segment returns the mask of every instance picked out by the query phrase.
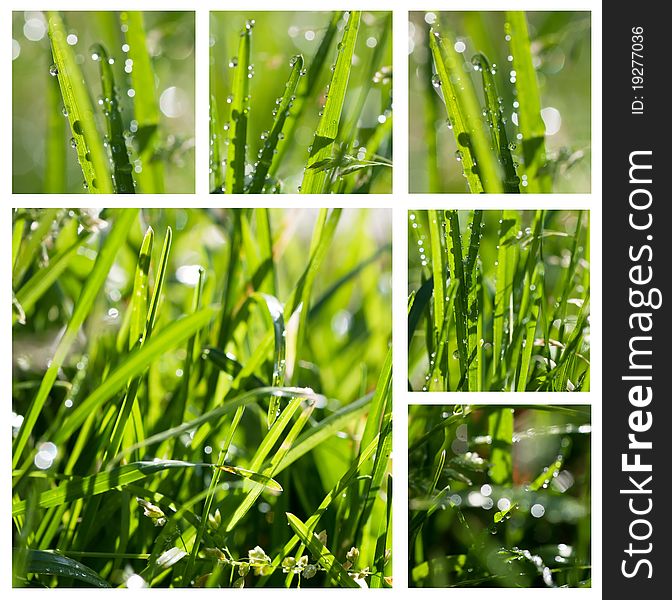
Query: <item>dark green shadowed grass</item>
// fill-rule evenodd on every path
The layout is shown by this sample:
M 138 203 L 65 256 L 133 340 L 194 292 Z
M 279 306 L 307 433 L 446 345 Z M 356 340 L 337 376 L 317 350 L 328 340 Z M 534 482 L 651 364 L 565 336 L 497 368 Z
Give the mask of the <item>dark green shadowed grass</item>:
M 486 12 L 412 12 L 410 18 L 410 58 L 409 62 L 410 108 L 409 146 L 411 192 L 531 193 L 590 192 L 590 14 L 579 12 Z
M 590 540 L 591 507 L 590 454 L 591 415 L 589 406 L 562 407 L 541 405 L 532 407 L 454 406 L 413 406 L 409 410 L 409 587 L 490 588 L 536 588 L 591 587 Z
M 391 218 L 389 211 L 353 210 L 202 209 L 80 210 L 16 210 L 13 215 L 13 472 L 13 582 L 15 587 L 390 587 L 392 566 L 391 537 Z
M 392 151 L 391 64 L 391 13 L 350 11 L 329 13 L 307 12 L 283 12 L 213 13 L 210 18 L 212 35 L 210 81 L 210 187 L 212 193 L 389 193 L 391 186 Z M 235 28 L 245 26 L 245 41 L 234 46 Z M 244 136 L 238 132 L 242 118 L 246 123 Z M 234 177 L 239 182 L 235 189 L 231 182 Z
M 194 192 L 194 12 L 34 11 L 12 13 L 13 44 L 13 192 L 21 193 L 162 193 L 169 189 L 174 193 Z
M 428 391 L 581 391 L 589 389 L 590 359 L 590 302 L 588 250 L 590 229 L 587 213 L 579 211 L 447 211 L 443 214 L 439 211 L 412 211 L 409 216 L 409 247 L 416 249 L 409 255 L 409 389 Z

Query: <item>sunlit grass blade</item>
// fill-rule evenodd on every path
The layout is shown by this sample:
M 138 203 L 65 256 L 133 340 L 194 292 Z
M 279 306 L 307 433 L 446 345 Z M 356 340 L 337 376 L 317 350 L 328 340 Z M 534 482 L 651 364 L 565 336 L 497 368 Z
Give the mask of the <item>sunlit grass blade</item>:
M 545 125 L 541 116 L 541 104 L 538 82 L 533 60 L 526 16 L 523 11 L 507 11 L 505 29 L 510 46 L 510 53 L 513 58 L 512 65 L 516 75 L 515 86 L 521 103 L 518 109 L 519 130 L 523 137 L 522 142 L 523 155 L 528 184 L 523 190 L 528 193 L 547 193 L 552 191 L 552 180 L 549 172 L 546 168 Z
M 160 125 L 160 116 L 155 74 L 149 50 L 142 11 L 124 11 L 120 13 L 121 24 L 125 26 L 124 34 L 128 49 L 128 56 L 132 61 L 131 82 L 136 93 L 133 97 L 134 117 L 138 124 L 134 137 L 142 169 L 134 174 L 142 193 L 164 193 L 164 168 L 161 160 L 156 160 L 155 155 L 161 144 Z
M 89 314 L 100 290 L 106 279 L 118 251 L 125 241 L 128 231 L 138 215 L 138 209 L 127 209 L 120 213 L 113 228 L 98 254 L 94 267 L 85 284 L 79 297 L 71 318 L 54 354 L 49 367 L 42 380 L 39 390 L 27 410 L 24 419 L 13 446 L 13 468 L 17 465 L 21 458 L 24 449 L 66 357 L 79 332 L 80 328 Z
M 100 44 L 94 44 L 91 51 L 99 65 L 100 78 L 102 91 L 102 108 L 105 119 L 110 147 L 113 167 L 113 182 L 116 193 L 132 194 L 135 190 L 132 174 L 133 169 L 130 163 L 124 135 L 124 129 L 119 106 L 119 101 L 113 71 L 105 48 Z
M 286 120 L 292 108 L 298 83 L 303 73 L 304 60 L 301 54 L 292 57 L 290 61 L 291 71 L 282 96 L 279 103 L 276 102 L 275 117 L 271 130 L 263 141 L 263 145 L 258 158 L 248 193 L 261 193 L 265 185 L 271 164 L 275 157 L 278 143 L 284 136 L 283 131 Z
M 154 233 L 153 229 L 149 227 L 144 236 L 140 251 L 136 269 L 131 304 L 131 319 L 129 341 L 129 350 L 131 350 L 143 337 L 148 311 L 149 285 L 149 273 L 151 261 L 151 256 L 153 247 Z
M 540 281 L 543 277 L 543 267 L 537 266 L 530 280 L 526 277 L 525 283 L 527 288 L 530 292 L 530 305 L 527 314 L 527 320 L 524 325 L 525 329 L 519 377 L 518 378 L 517 391 L 521 392 L 526 391 L 530 373 L 531 359 L 532 354 L 542 298 L 543 288 Z
M 454 41 L 444 33 L 431 29 L 430 34 L 430 48 L 437 72 L 436 82 L 441 86 L 447 112 L 452 125 L 461 163 L 472 193 L 499 193 L 503 191 L 499 166 L 492 151 L 483 126 L 480 106 L 469 75 L 462 69 L 462 59 L 454 49 Z
M 490 465 L 488 473 L 492 481 L 497 484 L 504 485 L 511 485 L 513 474 L 512 449 L 512 443 L 514 428 L 514 411 L 510 408 L 493 409 L 488 416 L 489 434 L 492 440 L 491 449 Z
M 520 179 L 517 175 L 511 150 L 515 148 L 515 144 L 510 144 L 506 131 L 503 113 L 503 100 L 498 91 L 491 65 L 483 53 L 477 53 L 472 60 L 481 74 L 484 94 L 487 118 L 491 136 L 493 149 L 498 153 L 499 159 L 504 171 L 503 192 L 508 193 L 520 193 L 519 187 Z
M 96 588 L 108 588 L 112 587 L 107 581 L 103 579 L 94 571 L 83 564 L 73 559 L 55 552 L 32 549 L 28 551 L 26 569 L 26 574 L 36 574 L 51 575 L 71 579 L 75 579 Z
M 49 33 L 54 61 L 51 73 L 57 75 L 75 146 L 86 186 L 90 193 L 115 193 L 109 169 L 109 161 L 100 135 L 97 129 L 93 107 L 79 66 L 76 60 L 74 49 L 66 41 L 67 34 L 64 24 L 58 12 L 50 11 L 48 15 Z
M 303 193 L 321 194 L 326 191 L 328 179 L 328 172 L 314 168 L 325 160 L 332 158 L 335 142 L 338 135 L 343 107 L 352 65 L 352 59 L 358 34 L 361 15 L 361 11 L 351 11 L 338 48 L 336 61 L 329 88 L 329 93 L 318 124 L 300 190 Z
M 469 362 L 468 369 L 469 391 L 481 391 L 482 379 L 482 367 L 483 313 L 481 285 L 481 269 L 478 257 L 482 235 L 483 220 L 483 210 L 474 210 L 471 215 L 468 226 L 469 240 L 464 264 L 465 272 L 465 284 L 467 292 L 467 336 Z
M 443 245 L 446 224 L 442 212 L 437 210 L 430 210 L 428 214 L 432 273 L 434 283 L 433 304 L 434 329 L 437 334 L 442 331 L 445 317 L 446 289 L 446 282 L 448 271 L 447 265 L 445 263 L 446 254 Z M 438 345 L 439 340 L 436 340 L 434 346 Z
M 350 577 L 344 567 L 313 533 L 309 531 L 305 524 L 293 514 L 287 512 L 288 523 L 313 556 L 326 571 L 332 579 L 342 587 L 355 588 L 359 588 L 358 584 Z
M 249 74 L 252 30 L 253 24 L 249 20 L 240 35 L 237 58 L 233 71 L 233 83 L 230 106 L 229 140 L 224 188 L 225 193 L 244 193 L 247 135 L 247 126 L 250 108 L 249 89 Z
M 221 193 L 224 182 L 224 167 L 223 162 L 226 151 L 222 126 L 219 120 L 218 106 L 215 94 L 210 94 L 209 116 L 210 154 L 209 160 L 210 164 L 210 188 L 213 193 Z
M 460 376 L 462 383 L 458 387 L 466 385 L 468 390 L 468 382 L 467 377 L 469 361 L 469 352 L 467 335 L 468 299 L 464 269 L 462 243 L 459 223 L 458 210 L 447 210 L 446 215 L 448 232 L 446 236 L 446 252 L 451 280 L 456 281 L 458 286 L 454 306 L 455 322 L 457 338 L 457 349 L 460 366 Z

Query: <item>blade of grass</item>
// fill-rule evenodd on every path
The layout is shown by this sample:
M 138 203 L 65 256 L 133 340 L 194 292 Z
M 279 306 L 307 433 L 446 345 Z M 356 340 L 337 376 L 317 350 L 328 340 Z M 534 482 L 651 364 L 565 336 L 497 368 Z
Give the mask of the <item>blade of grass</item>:
M 240 36 L 237 61 L 234 68 L 232 93 L 230 97 L 231 105 L 229 132 L 229 142 L 225 175 L 224 193 L 244 193 L 244 188 L 247 136 L 247 125 L 250 107 L 249 94 L 249 83 L 250 51 L 253 22 L 248 21 Z
M 266 135 L 252 178 L 248 193 L 257 194 L 263 191 L 272 162 L 275 156 L 279 140 L 284 137 L 283 130 L 293 104 L 297 87 L 303 72 L 304 61 L 303 56 L 299 54 L 292 57 L 290 61 L 291 70 L 284 92 L 274 110 L 275 118 L 270 132 Z
M 142 169 L 135 176 L 142 193 L 164 193 L 164 165 L 154 157 L 161 145 L 160 124 L 160 114 L 154 73 L 144 23 L 142 11 L 124 11 L 119 14 L 121 22 L 125 27 L 125 39 L 128 46 L 128 55 L 132 62 L 131 81 L 134 89 L 141 92 L 133 96 L 134 117 L 138 124 L 137 131 L 134 136 Z
M 361 18 L 361 11 L 350 11 L 348 21 L 345 27 L 341 41 L 338 46 L 337 57 L 329 88 L 328 96 L 321 115 L 310 152 L 300 190 L 304 194 L 308 193 L 317 194 L 324 193 L 327 182 L 327 172 L 314 167 L 322 162 L 332 158 L 335 142 L 338 135 L 343 107 L 352 65 L 352 61 Z
M 520 180 L 517 176 L 511 151 L 516 146 L 509 143 L 503 118 L 503 100 L 498 91 L 492 69 L 489 62 L 483 53 L 477 53 L 471 61 L 477 67 L 481 74 L 486 106 L 486 112 L 492 140 L 492 146 L 498 154 L 500 162 L 504 171 L 503 192 L 508 193 L 520 193 L 519 185 Z
M 66 188 L 66 177 L 67 169 L 66 160 L 67 154 L 64 150 L 66 138 L 66 128 L 62 104 L 62 100 L 58 81 L 50 76 L 47 89 L 47 124 L 45 150 L 44 192 L 49 194 L 56 193 L 62 193 Z
M 462 69 L 462 58 L 454 49 L 454 44 L 450 36 L 442 35 L 432 27 L 430 31 L 430 47 L 437 71 L 449 119 L 451 120 L 461 162 L 472 193 L 502 193 L 502 186 L 499 166 L 488 141 L 482 124 L 481 111 L 471 79 Z
M 445 238 L 446 242 L 446 252 L 451 280 L 457 281 L 459 286 L 456 291 L 456 297 L 454 303 L 454 308 L 457 342 L 457 348 L 460 367 L 460 375 L 462 382 L 458 387 L 466 385 L 468 390 L 468 382 L 467 377 L 469 361 L 469 357 L 467 333 L 467 316 L 468 309 L 466 283 L 465 278 L 462 246 L 459 222 L 458 211 L 454 210 L 447 210 L 445 214 L 448 224 L 448 232 Z
M 125 209 L 119 216 L 113 228 L 98 254 L 94 267 L 85 284 L 75 306 L 72 316 L 57 347 L 48 369 L 43 378 L 37 393 L 27 410 L 24 419 L 13 446 L 13 468 L 15 468 L 22 456 L 24 449 L 66 357 L 79 332 L 82 325 L 91 311 L 100 289 L 104 283 L 118 251 L 124 243 L 128 232 L 138 213 L 138 209 Z
M 502 408 L 491 411 L 488 417 L 488 424 L 489 434 L 492 440 L 491 447 L 490 465 L 488 473 L 493 483 L 500 485 L 511 485 L 513 473 L 512 450 L 512 443 L 514 427 L 514 412 L 512 408 Z
M 210 154 L 210 185 L 211 193 L 217 193 L 221 192 L 224 184 L 224 177 L 223 158 L 225 154 L 225 146 L 223 140 L 223 131 L 219 120 L 218 107 L 215 94 L 210 94 L 209 116 Z
M 50 551 L 34 550 L 28 550 L 27 561 L 25 571 L 27 574 L 31 573 L 55 576 L 78 580 L 97 588 L 108 588 L 112 587 L 107 581 L 102 578 L 93 570 L 81 563 L 73 559 L 55 552 Z
M 115 193 L 109 169 L 109 160 L 96 126 L 94 111 L 80 68 L 76 60 L 74 49 L 66 41 L 67 34 L 64 24 L 58 12 L 50 11 L 48 15 L 49 36 L 55 65 L 50 72 L 57 75 L 77 154 L 87 188 L 90 193 Z
M 38 220 L 32 221 L 29 225 L 30 235 L 26 238 L 22 239 L 20 244 L 17 249 L 13 267 L 13 288 L 18 288 L 31 264 L 39 254 L 40 247 L 51 230 L 54 225 L 54 222 L 59 216 L 61 209 L 46 209 L 40 213 Z M 21 235 L 23 235 L 24 228 L 21 228 Z
M 468 226 L 469 236 L 469 245 L 467 251 L 465 263 L 465 282 L 467 293 L 467 337 L 469 361 L 468 371 L 469 391 L 481 391 L 482 373 L 482 312 L 480 279 L 481 267 L 478 258 L 480 243 L 482 237 L 483 215 L 483 210 L 476 210 L 472 212 Z
M 105 48 L 100 44 L 94 44 L 91 51 L 95 61 L 99 63 L 99 69 L 102 92 L 102 108 L 105 119 L 111 152 L 113 171 L 113 182 L 116 193 L 130 194 L 135 193 L 134 182 L 131 174 L 133 169 L 130 163 L 124 136 L 124 129 L 120 111 L 114 76 Z
M 507 11 L 506 16 L 505 31 L 509 39 L 510 53 L 513 57 L 512 66 L 516 74 L 515 84 L 520 104 L 518 111 L 519 129 L 522 136 L 523 155 L 528 183 L 523 189 L 528 193 L 550 193 L 552 184 L 550 173 L 546 168 L 545 127 L 541 114 L 541 102 L 538 82 L 531 52 L 531 44 L 526 17 L 524 11 Z
M 525 324 L 525 336 L 523 344 L 520 372 L 518 380 L 517 391 L 522 392 L 526 391 L 528 381 L 529 381 L 531 357 L 534 344 L 535 336 L 539 314 L 540 306 L 542 302 L 542 293 L 543 289 L 541 283 L 543 276 L 543 266 L 537 265 L 530 280 L 526 279 L 526 285 L 531 293 L 531 304 L 527 313 L 527 321 Z
M 318 562 L 327 572 L 330 578 L 343 587 L 352 588 L 359 588 L 358 584 L 352 579 L 342 565 L 326 547 L 322 543 L 315 534 L 309 531 L 305 524 L 294 515 L 290 513 L 286 513 L 289 525 Z

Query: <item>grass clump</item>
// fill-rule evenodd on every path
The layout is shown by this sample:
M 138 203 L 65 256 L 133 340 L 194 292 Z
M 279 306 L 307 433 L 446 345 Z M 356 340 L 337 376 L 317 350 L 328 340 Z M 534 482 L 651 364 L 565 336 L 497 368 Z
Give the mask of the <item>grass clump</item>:
M 588 13 L 555 12 L 539 13 L 509 12 L 411 13 L 410 52 L 410 192 L 529 193 L 590 192 L 590 168 L 588 155 L 590 146 L 590 17 Z
M 391 12 L 330 12 L 212 13 L 210 132 L 210 188 L 213 193 L 387 193 L 391 192 L 392 127 L 391 82 Z
M 314 211 L 166 209 L 44 210 L 16 210 L 13 215 L 13 585 L 39 587 L 386 587 L 391 585 L 391 327 L 389 211 L 335 210 Z
M 194 192 L 193 143 L 194 121 L 194 14 L 186 12 L 146 13 L 137 11 L 113 12 L 63 12 L 13 12 L 13 154 L 14 162 L 13 191 L 17 193 L 163 193 L 167 191 L 185 193 Z M 35 115 L 46 115 L 45 122 Z
M 479 406 L 415 406 L 409 408 L 409 587 L 547 587 L 591 587 L 590 506 L 590 406 L 489 407 Z
M 590 295 L 588 214 L 580 211 L 481 211 L 411 211 L 409 218 L 409 298 L 408 307 L 409 389 L 427 391 L 585 391 L 589 389 L 590 371 Z

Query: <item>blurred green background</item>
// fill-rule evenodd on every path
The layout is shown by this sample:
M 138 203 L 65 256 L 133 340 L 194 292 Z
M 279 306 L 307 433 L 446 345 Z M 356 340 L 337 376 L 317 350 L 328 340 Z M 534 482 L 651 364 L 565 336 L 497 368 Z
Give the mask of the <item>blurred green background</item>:
M 251 62 L 254 66 L 254 76 L 250 82 L 251 105 L 248 126 L 248 141 L 247 160 L 252 162 L 263 143 L 260 135 L 271 128 L 276 100 L 284 91 L 289 73 L 289 60 L 296 54 L 304 54 L 306 72 L 309 76 L 314 57 L 332 17 L 331 12 L 211 12 L 210 17 L 210 89 L 216 100 L 220 124 L 230 120 L 226 98 L 231 94 L 233 69 L 228 68 L 231 58 L 237 56 L 240 33 L 249 19 L 255 21 L 251 44 Z M 392 34 L 390 30 L 383 34 L 389 16 L 388 12 L 363 12 L 341 121 L 351 119 L 361 93 L 367 93 L 364 107 L 356 123 L 360 145 L 364 145 L 379 125 L 379 117 L 390 104 L 389 85 L 372 84 L 369 76 L 370 62 L 380 43 L 384 43 L 381 62 L 375 69 L 389 67 L 391 76 L 392 54 Z M 340 21 L 339 29 L 327 55 L 327 62 L 315 67 L 319 69 L 314 94 L 310 97 L 300 116 L 292 138 L 287 137 L 279 144 L 278 151 L 282 156 L 276 177 L 284 182 L 282 190 L 289 193 L 296 193 L 303 177 L 303 172 L 309 153 L 331 75 L 330 67 L 336 56 L 336 45 L 346 21 Z M 392 172 L 391 168 L 380 168 L 369 193 L 391 193 Z M 392 159 L 391 140 L 390 134 L 383 157 Z
M 509 139 L 515 140 L 516 130 L 514 101 L 514 85 L 510 83 L 509 49 L 504 30 L 505 12 L 475 12 L 411 12 L 409 27 L 409 188 L 411 192 L 431 192 L 466 193 L 468 188 L 455 155 L 457 149 L 452 131 L 448 128 L 446 111 L 439 90 L 434 90 L 431 81 L 433 67 L 428 45 L 429 26 L 452 32 L 457 44 L 462 43 L 465 71 L 474 73 L 470 58 L 477 52 L 483 52 L 497 68 L 496 83 L 506 109 Z M 590 193 L 591 95 L 591 25 L 589 12 L 548 11 L 527 13 L 533 56 L 541 93 L 542 114 L 547 128 L 546 143 L 550 168 L 555 171 L 554 193 Z M 441 190 L 429 190 L 428 161 L 434 159 L 428 151 L 430 134 L 436 136 L 437 156 L 441 179 Z M 475 86 L 483 105 L 482 85 L 474 78 Z
M 416 536 L 409 550 L 409 585 L 423 587 L 590 587 L 590 497 L 591 423 L 589 406 L 483 407 L 413 405 L 409 409 L 409 533 Z M 500 437 L 495 434 L 503 412 L 513 413 L 513 431 Z M 433 488 L 432 484 L 437 468 L 437 457 L 445 449 L 445 461 Z M 433 504 L 436 511 L 420 524 L 420 518 Z
M 49 69 L 53 62 L 47 30 L 46 14 L 38 11 L 16 12 L 12 13 L 12 99 L 13 107 L 12 168 L 13 193 L 85 193 L 82 175 L 75 152 L 70 146 L 71 133 L 66 117 L 61 148 L 66 160 L 65 187 L 61 190 L 45 189 L 45 173 L 47 162 L 46 138 L 50 118 L 59 114 L 63 107 L 56 77 L 50 76 Z M 144 12 L 148 48 L 156 77 L 156 93 L 159 100 L 161 145 L 156 158 L 165 164 L 165 189 L 173 193 L 191 193 L 195 191 L 194 162 L 195 84 L 194 47 L 194 12 Z M 62 12 L 68 35 L 68 43 L 74 46 L 94 107 L 101 90 L 98 65 L 91 57 L 90 47 L 95 43 L 102 43 L 115 61 L 113 66 L 125 129 L 129 130 L 133 115 L 133 101 L 128 93 L 131 88 L 130 76 L 126 71 L 125 53 L 122 49 L 124 37 L 118 12 L 78 12 Z M 106 131 L 101 110 L 97 115 L 100 132 Z M 58 100 L 52 104 L 49 96 L 55 91 Z

